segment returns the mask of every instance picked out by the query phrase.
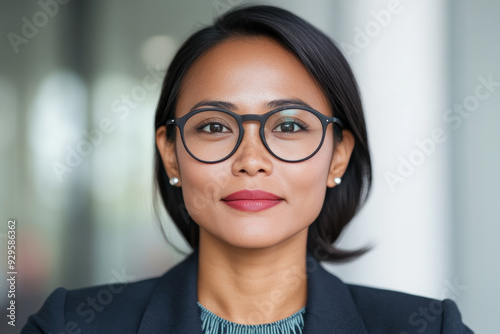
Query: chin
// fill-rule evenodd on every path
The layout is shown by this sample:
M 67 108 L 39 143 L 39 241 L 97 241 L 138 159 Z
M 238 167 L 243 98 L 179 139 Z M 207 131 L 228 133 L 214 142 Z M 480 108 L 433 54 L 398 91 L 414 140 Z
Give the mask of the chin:
M 261 249 L 270 248 L 279 244 L 281 242 L 278 240 L 247 239 L 245 240 L 239 240 L 235 241 L 231 240 L 230 243 L 232 247 L 251 250 L 249 249 Z
M 217 221 L 218 225 L 206 224 L 199 224 L 210 236 L 211 242 L 217 243 L 217 241 L 224 243 L 231 247 L 246 249 L 260 249 L 274 247 L 284 243 L 296 237 L 309 226 L 292 226 L 289 222 L 294 220 L 291 217 L 285 216 L 280 217 L 272 216 L 258 218 L 253 215 L 245 217 L 232 217 L 228 219 L 228 217 L 213 217 L 212 221 Z
M 287 233 L 282 233 L 286 231 L 281 231 L 281 233 L 275 233 L 279 230 L 277 226 L 274 226 L 270 229 L 261 228 L 257 231 L 254 229 L 250 230 L 241 229 L 238 231 L 226 231 L 232 234 L 227 234 L 224 236 L 225 242 L 229 243 L 231 246 L 246 249 L 260 249 L 274 247 L 284 242 L 294 236 L 295 234 L 290 231 Z

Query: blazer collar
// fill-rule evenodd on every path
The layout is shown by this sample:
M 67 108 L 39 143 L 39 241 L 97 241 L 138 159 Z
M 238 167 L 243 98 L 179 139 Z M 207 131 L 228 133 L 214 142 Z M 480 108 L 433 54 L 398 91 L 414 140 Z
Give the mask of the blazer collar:
M 160 277 L 153 291 L 140 324 L 138 334 L 161 333 L 175 334 L 194 333 L 202 333 L 201 328 L 201 313 L 197 304 L 198 251 L 195 251 L 183 261 L 171 269 L 164 275 Z
M 138 333 L 168 333 L 183 334 L 201 333 L 201 313 L 197 304 L 198 251 L 195 251 L 182 262 L 175 266 L 159 279 L 151 295 L 150 300 L 144 312 L 139 328 Z M 321 267 L 309 252 L 307 257 L 308 295 L 304 320 L 305 324 L 303 334 L 327 334 L 334 333 L 338 334 L 367 333 L 360 315 L 345 284 Z
M 362 318 L 358 311 L 347 286 L 335 276 L 326 271 L 312 255 L 308 252 L 307 257 L 308 295 L 304 320 L 304 334 L 328 334 L 332 333 L 341 334 L 367 334 Z

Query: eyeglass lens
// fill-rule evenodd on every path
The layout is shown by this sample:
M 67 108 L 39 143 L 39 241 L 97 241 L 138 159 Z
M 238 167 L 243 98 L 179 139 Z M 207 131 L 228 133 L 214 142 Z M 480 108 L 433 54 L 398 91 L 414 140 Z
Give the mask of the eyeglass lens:
M 323 126 L 321 121 L 314 113 L 301 109 L 287 109 L 276 112 L 269 117 L 264 125 L 264 136 L 268 146 L 274 155 L 288 161 L 297 161 L 305 158 L 314 153 L 321 143 L 323 132 Z M 237 121 L 232 115 L 219 111 L 213 111 L 207 110 L 193 115 L 186 122 L 184 126 L 184 139 L 186 147 L 194 156 L 203 161 L 212 162 L 223 159 L 231 153 L 238 143 L 240 128 Z

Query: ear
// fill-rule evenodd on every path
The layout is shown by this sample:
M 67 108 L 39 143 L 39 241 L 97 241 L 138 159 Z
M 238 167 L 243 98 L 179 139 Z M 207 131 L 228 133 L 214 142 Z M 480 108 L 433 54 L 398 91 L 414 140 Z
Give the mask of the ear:
M 354 148 L 355 140 L 351 132 L 347 130 L 342 130 L 342 141 L 336 143 L 332 158 L 328 176 L 327 181 L 327 187 L 332 188 L 337 185 L 335 182 L 335 178 L 339 177 L 340 179 L 344 174 L 346 169 L 349 163 L 352 152 Z
M 162 126 L 157 129 L 156 134 L 156 144 L 159 152 L 166 172 L 169 179 L 176 177 L 179 179 L 179 183 L 175 186 L 181 187 L 181 180 L 175 147 L 175 141 L 167 140 L 167 135 L 166 126 Z

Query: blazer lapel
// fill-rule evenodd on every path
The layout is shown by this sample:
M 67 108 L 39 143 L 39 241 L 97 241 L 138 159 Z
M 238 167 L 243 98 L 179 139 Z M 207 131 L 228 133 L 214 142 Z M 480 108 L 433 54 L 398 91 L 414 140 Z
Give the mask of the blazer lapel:
M 201 328 L 201 313 L 197 305 L 197 288 L 198 252 L 195 251 L 182 262 L 170 270 L 163 276 L 159 280 L 151 295 L 149 303 L 143 315 L 139 328 L 138 333 L 142 334 L 159 333 L 187 333 L 191 334 L 202 333 Z
M 336 277 L 328 272 L 308 253 L 307 265 L 308 279 L 308 295 L 304 320 L 304 329 L 303 334 L 363 334 L 367 333 L 362 318 L 357 309 L 346 285 Z

